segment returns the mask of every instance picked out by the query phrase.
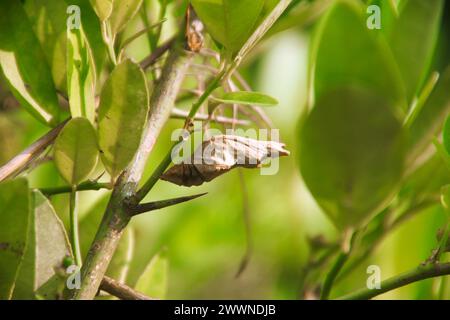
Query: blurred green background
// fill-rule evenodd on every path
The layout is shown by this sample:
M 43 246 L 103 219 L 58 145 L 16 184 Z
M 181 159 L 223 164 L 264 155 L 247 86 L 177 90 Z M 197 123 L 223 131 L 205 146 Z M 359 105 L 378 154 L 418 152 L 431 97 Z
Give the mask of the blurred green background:
M 265 109 L 292 154 L 280 160 L 280 170 L 275 176 L 261 176 L 258 170 L 243 170 L 248 196 L 250 233 L 246 232 L 244 212 L 244 195 L 238 171 L 232 171 L 209 183 L 193 188 L 178 187 L 161 180 L 145 200 L 156 200 L 203 192 L 209 194 L 194 201 L 139 216 L 132 221 L 132 259 L 125 282 L 133 285 L 152 257 L 161 250 L 166 250 L 169 266 L 167 299 L 298 299 L 300 294 L 303 269 L 311 253 L 310 239 L 320 236 L 333 243 L 341 236 L 313 200 L 302 180 L 298 169 L 297 154 L 298 121 L 306 103 L 308 59 L 313 24 L 300 24 L 269 37 L 244 64 L 242 72 L 255 91 L 262 91 L 280 100 L 279 106 Z M 383 279 L 408 270 L 427 258 L 436 245 L 435 232 L 444 223 L 445 215 L 438 205 L 417 215 L 390 234 L 373 254 L 367 257 L 363 263 L 335 287 L 332 296 L 336 296 L 364 286 L 367 278 L 366 268 L 370 265 L 380 265 Z M 2 82 L 0 92 L 3 103 L 0 114 L 0 164 L 5 162 L 48 130 L 20 108 L 16 108 Z M 109 191 L 80 192 L 81 233 L 83 250 L 87 249 L 108 199 Z M 428 280 L 384 294 L 379 298 L 411 299 L 432 297 L 435 280 Z M 50 161 L 38 167 L 29 175 L 32 187 L 45 187 L 65 184 Z M 169 120 L 149 161 L 145 175 L 149 175 L 165 154 L 170 144 L 170 133 L 182 125 L 181 120 Z M 434 66 L 438 70 L 449 61 L 449 5 L 448 0 Z M 138 60 L 146 56 L 150 50 L 144 36 L 129 47 L 128 54 Z M 51 198 L 63 222 L 68 223 L 68 194 Z M 250 241 L 251 247 L 248 265 L 239 277 L 235 277 Z M 167 39 L 173 33 L 174 25 L 172 18 L 163 27 L 163 37 Z M 138 16 L 126 29 L 129 34 L 143 23 Z M 324 268 L 320 273 L 322 279 L 328 268 Z

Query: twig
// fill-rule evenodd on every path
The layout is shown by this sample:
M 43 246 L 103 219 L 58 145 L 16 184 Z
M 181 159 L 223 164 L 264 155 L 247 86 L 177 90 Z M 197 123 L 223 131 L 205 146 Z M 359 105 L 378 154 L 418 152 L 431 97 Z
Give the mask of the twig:
M 151 298 L 131 288 L 126 285 L 106 276 L 104 276 L 100 286 L 100 289 L 120 299 L 125 300 L 156 300 L 158 299 Z
M 447 275 L 450 275 L 450 263 L 440 264 L 434 264 L 421 265 L 412 270 L 390 278 L 381 282 L 380 289 L 369 289 L 365 288 L 341 297 L 337 299 L 344 300 L 363 300 L 370 299 L 384 293 L 407 285 L 416 282 L 426 279 L 436 277 Z
M 54 141 L 68 120 L 66 120 L 51 130 L 42 137 L 35 142 L 0 168 L 0 182 L 10 177 L 16 176 L 18 174 L 24 169 L 28 167 L 29 163 L 31 162 L 43 153 L 47 147 L 51 145 Z
M 234 119 L 222 116 L 213 116 L 210 120 L 210 116 L 206 114 L 199 114 L 197 113 L 194 118 L 194 120 L 201 121 L 211 121 L 216 123 L 225 124 L 230 124 L 234 123 L 237 125 L 248 126 L 252 123 L 248 120 L 238 119 Z M 188 115 L 188 112 L 180 109 L 174 108 L 171 114 L 171 118 L 176 119 L 186 119 Z
M 190 196 L 187 196 L 157 201 L 148 203 L 140 204 L 134 207 L 130 210 L 130 214 L 134 216 L 143 213 L 153 211 L 160 209 L 178 204 L 192 200 L 207 194 L 208 193 L 203 193 L 194 195 Z
M 76 191 L 98 190 L 103 189 L 111 189 L 111 184 L 109 183 L 101 183 L 94 181 L 86 181 L 76 186 Z M 41 188 L 39 189 L 44 195 L 49 196 L 61 194 L 66 193 L 70 193 L 73 187 L 69 186 L 61 186 L 59 187 L 55 187 Z
M 174 37 L 155 49 L 149 56 L 140 62 L 140 64 L 141 68 L 145 70 L 147 69 L 155 63 L 165 52 L 169 50 L 176 41 L 176 38 Z
M 131 219 L 129 208 L 140 203 L 136 197 L 136 190 L 149 155 L 163 126 L 169 118 L 174 103 L 192 56 L 181 49 L 177 46 L 172 49 L 167 59 L 160 79 L 157 83 L 151 95 L 149 116 L 140 147 L 132 162 L 119 178 L 115 186 L 104 216 L 81 270 L 81 287 L 72 294 L 75 299 L 90 299 L 94 298 L 99 286 L 117 246 L 124 229 Z
M 78 222 L 77 196 L 76 192 L 76 188 L 77 187 L 73 186 L 70 195 L 69 205 L 70 235 L 70 241 L 77 267 L 81 267 L 82 263 L 81 253 L 79 241 Z

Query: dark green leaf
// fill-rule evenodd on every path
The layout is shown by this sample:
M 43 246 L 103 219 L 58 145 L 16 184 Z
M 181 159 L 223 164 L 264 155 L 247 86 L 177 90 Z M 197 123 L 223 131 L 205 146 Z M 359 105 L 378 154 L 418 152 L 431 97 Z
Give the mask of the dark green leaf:
M 127 59 L 116 67 L 103 87 L 100 100 L 99 113 L 99 144 L 101 151 L 101 156 L 106 168 L 111 175 L 114 180 L 133 158 L 139 146 L 142 134 L 146 120 L 149 106 L 146 80 L 143 72 L 139 66 Z
M 430 66 L 438 35 L 441 19 L 444 0 L 438 0 L 419 1 L 415 0 L 404 0 L 401 8 L 399 18 L 393 22 L 392 31 L 388 36 L 389 42 L 400 69 L 407 93 L 409 103 L 418 92 L 426 78 Z
M 348 87 L 336 90 L 324 95 L 318 102 L 306 120 L 301 132 L 299 153 L 301 173 L 309 189 L 319 204 L 337 226 L 343 229 L 347 227 L 358 227 L 386 204 L 396 187 L 403 171 L 404 147 L 404 135 L 400 121 L 394 116 L 392 108 L 383 98 L 367 90 Z
M 380 95 L 388 99 L 390 104 L 395 108 L 406 109 L 405 93 L 397 66 L 387 44 L 382 37 L 377 37 L 377 33 L 367 28 L 365 8 L 359 1 L 348 1 L 338 0 L 329 10 L 319 26 L 313 43 L 311 67 L 316 68 L 310 71 L 314 82 L 315 98 L 319 100 L 321 96 L 338 87 L 351 85 L 369 88 Z
M 20 177 L 20 179 L 4 182 L 0 184 L 0 262 L 0 300 L 9 299 L 11 298 L 18 273 L 25 253 L 30 215 L 30 194 L 26 179 Z

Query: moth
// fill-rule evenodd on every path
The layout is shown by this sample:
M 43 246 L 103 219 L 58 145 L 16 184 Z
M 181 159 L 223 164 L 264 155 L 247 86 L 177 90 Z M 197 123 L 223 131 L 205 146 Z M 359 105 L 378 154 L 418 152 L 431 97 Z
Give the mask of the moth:
M 285 144 L 273 141 L 262 141 L 234 135 L 217 135 L 204 142 L 190 155 L 179 164 L 174 165 L 159 178 L 181 186 L 197 186 L 210 181 L 223 174 L 237 167 L 250 168 L 259 168 L 267 159 L 290 155 L 289 151 L 285 149 Z

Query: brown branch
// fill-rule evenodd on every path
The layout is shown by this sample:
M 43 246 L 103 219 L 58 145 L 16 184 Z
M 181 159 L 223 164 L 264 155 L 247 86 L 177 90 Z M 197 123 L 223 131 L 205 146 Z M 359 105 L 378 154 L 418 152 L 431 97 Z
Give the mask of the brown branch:
M 151 298 L 135 290 L 130 287 L 115 280 L 106 276 L 104 276 L 100 286 L 100 289 L 122 300 L 156 300 L 158 299 Z
M 170 39 L 160 46 L 155 49 L 150 55 L 140 62 L 140 64 L 141 68 L 145 70 L 151 66 L 167 51 L 172 47 L 176 40 L 176 38 L 175 37 Z
M 66 120 L 51 130 L 31 145 L 0 168 L 0 182 L 8 178 L 16 176 L 29 166 L 30 163 L 44 152 L 48 146 L 52 144 L 68 120 Z
M 194 118 L 194 120 L 201 121 L 211 121 L 216 123 L 225 124 L 233 124 L 233 123 L 237 125 L 248 126 L 252 124 L 249 120 L 235 119 L 222 116 L 214 116 L 210 117 L 208 114 L 201 114 L 197 113 Z M 171 118 L 176 119 L 181 119 L 185 120 L 188 116 L 188 112 L 186 111 L 174 108 L 171 114 Z

